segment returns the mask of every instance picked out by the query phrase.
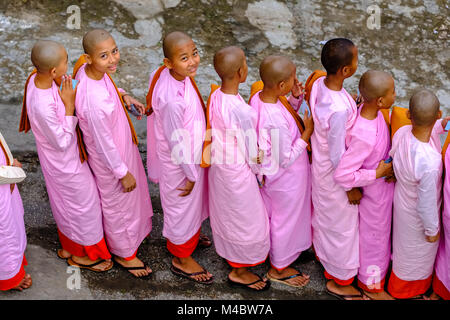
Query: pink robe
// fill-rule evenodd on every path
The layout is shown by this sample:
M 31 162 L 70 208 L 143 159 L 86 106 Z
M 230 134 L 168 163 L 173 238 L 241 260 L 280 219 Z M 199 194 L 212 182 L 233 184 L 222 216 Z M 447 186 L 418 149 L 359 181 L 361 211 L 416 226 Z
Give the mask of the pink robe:
M 229 261 L 240 264 L 255 264 L 264 261 L 267 257 L 270 247 L 270 234 L 268 217 L 255 175 L 259 172 L 258 166 L 249 160 L 256 157 L 257 138 L 255 129 L 257 118 L 256 111 L 246 104 L 240 95 L 232 95 L 223 93 L 219 87 L 210 97 L 209 115 L 212 131 L 211 156 L 211 166 L 208 173 L 210 220 L 216 250 L 219 255 Z M 251 143 L 243 143 L 242 135 L 246 132 L 251 138 Z
M 152 225 L 151 220 L 153 213 L 146 176 L 138 148 L 133 142 L 128 121 L 113 83 L 106 74 L 101 80 L 94 80 L 87 77 L 84 64 L 79 70 L 75 78 L 80 81 L 78 86 L 75 104 L 80 127 L 87 150 L 88 156 L 88 161 L 94 175 L 99 191 L 103 214 L 103 223 L 106 241 L 111 253 L 124 258 L 132 256 L 146 236 L 150 233 Z M 127 193 L 123 192 L 123 187 L 120 181 L 128 171 L 133 175 L 136 181 L 136 188 L 132 191 Z
M 172 77 L 166 67 L 162 72 L 155 86 L 152 97 L 152 107 L 154 112 L 147 118 L 147 149 L 149 155 L 153 152 L 156 156 L 148 156 L 149 178 L 154 181 L 159 181 L 161 203 L 164 213 L 163 235 L 172 243 L 178 245 L 184 244 L 194 236 L 199 230 L 203 221 L 208 217 L 207 177 L 206 170 L 200 167 L 202 144 L 206 129 L 205 114 L 200 100 L 189 78 L 179 81 Z M 187 197 L 180 197 L 181 191 L 176 189 L 184 187 L 187 180 L 196 181 L 192 191 Z M 153 72 L 150 78 L 151 83 L 155 72 Z
M 393 166 L 397 181 L 394 194 L 393 229 L 392 233 L 393 258 L 392 271 L 400 280 L 409 281 L 424 280 L 429 278 L 432 274 L 439 241 L 432 243 L 426 241 L 426 235 L 435 236 L 439 230 L 439 216 L 441 200 L 442 174 L 442 160 L 439 134 L 444 132 L 439 119 L 433 129 L 429 143 L 425 143 L 416 139 L 411 132 L 412 126 L 408 125 L 402 127 L 395 133 L 390 154 L 393 158 Z
M 261 102 L 258 91 L 249 103 L 254 109 L 259 111 L 258 132 L 258 142 L 260 149 L 264 150 L 263 171 L 265 178 L 265 183 L 261 191 L 262 196 L 269 216 L 271 244 L 270 255 L 271 264 L 278 269 L 282 269 L 288 266 L 297 259 L 301 252 L 311 247 L 311 180 L 310 165 L 307 150 L 307 143 L 301 139 L 301 135 L 294 119 L 284 105 L 279 101 L 275 104 Z M 299 107 L 301 102 L 290 97 L 291 104 L 296 111 Z M 278 135 L 272 137 L 271 132 L 275 133 L 276 130 Z
M 315 127 L 311 138 L 312 156 L 312 198 L 313 206 L 312 223 L 313 245 L 317 255 L 328 274 L 340 280 L 348 280 L 356 275 L 359 265 L 358 206 L 349 204 L 345 190 L 334 181 L 333 175 L 340 158 L 345 151 L 345 144 L 346 138 L 356 119 L 357 113 L 356 103 L 343 87 L 341 91 L 334 91 L 327 88 L 324 83 L 325 76 L 314 81 L 310 97 L 310 105 Z M 331 131 L 332 120 L 340 123 L 332 128 L 339 129 Z
M 450 290 L 450 153 L 446 151 L 444 162 L 445 160 L 445 175 L 443 189 L 443 201 L 442 222 L 442 226 L 440 243 L 436 258 L 435 268 L 435 272 L 437 277 L 442 283 L 449 292 Z
M 52 212 L 58 228 L 63 234 L 75 243 L 85 246 L 95 245 L 103 239 L 102 213 L 98 191 L 94 178 L 87 162 L 81 163 L 79 153 L 75 128 L 78 122 L 77 116 L 65 116 L 65 107 L 59 94 L 57 85 L 53 82 L 51 89 L 40 89 L 35 86 L 34 81 L 36 75 L 32 75 L 28 84 L 26 100 L 28 117 L 36 142 L 36 146 L 46 186 Z
M 357 278 L 366 286 L 378 284 L 385 278 L 390 263 L 391 251 L 391 232 L 392 204 L 394 188 L 394 184 L 385 182 L 383 178 L 376 179 L 376 169 L 380 161 L 388 159 L 390 147 L 390 133 L 382 114 L 379 110 L 376 120 L 368 120 L 359 115 L 350 133 L 348 147 L 335 171 L 334 176 L 335 181 L 347 191 L 355 187 L 363 187 L 363 196 L 359 205 L 359 237 L 360 267 Z
M 21 268 L 27 243 L 24 221 L 24 210 L 21 197 L 17 185 L 11 194 L 10 184 L 1 184 L 0 187 L 0 270 L 0 280 L 9 280 L 18 274 Z M 0 165 L 7 165 L 6 156 L 0 146 Z

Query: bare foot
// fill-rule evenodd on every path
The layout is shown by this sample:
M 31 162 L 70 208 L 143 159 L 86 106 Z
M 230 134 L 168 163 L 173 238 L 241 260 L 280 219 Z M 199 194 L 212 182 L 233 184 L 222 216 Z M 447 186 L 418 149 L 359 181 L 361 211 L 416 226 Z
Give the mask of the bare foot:
M 326 284 L 327 289 L 332 293 L 333 293 L 340 296 L 345 300 L 369 300 L 369 298 L 361 294 L 361 292 L 354 287 L 350 285 L 344 286 L 342 286 L 338 284 L 333 280 L 329 280 Z M 352 295 L 355 297 L 343 297 L 346 295 Z
M 139 259 L 136 257 L 133 259 L 129 261 L 117 256 L 115 256 L 114 260 L 121 265 L 126 268 L 133 267 L 144 267 L 145 264 Z M 136 277 L 143 277 L 147 276 L 152 273 L 152 271 L 147 265 L 145 269 L 131 270 L 127 270 L 131 273 Z
M 72 255 L 67 251 L 63 249 L 58 249 L 57 254 L 59 258 L 63 259 L 67 259 L 72 257 Z
M 177 268 L 185 272 L 186 273 L 194 273 L 201 272 L 206 269 L 201 266 L 190 256 L 186 258 L 182 258 L 174 257 L 172 260 L 172 264 Z M 194 279 L 200 282 L 204 282 L 209 280 L 213 277 L 211 273 L 207 272 L 206 273 L 193 276 L 191 277 Z
M 27 288 L 31 287 L 32 283 L 32 279 L 30 275 L 28 274 L 26 274 L 22 280 L 19 284 L 19 285 L 11 289 L 21 291 L 24 289 L 28 289 Z
M 431 300 L 441 300 L 441 297 L 433 291 L 429 298 Z
M 368 297 L 373 300 L 395 300 L 395 298 L 394 298 L 385 291 L 375 293 L 373 292 L 368 292 L 364 290 L 363 289 L 364 294 Z
M 280 279 L 295 275 L 301 273 L 295 269 L 290 267 L 286 268 L 281 271 L 279 271 L 273 267 L 269 270 L 268 274 L 269 278 L 278 279 Z M 298 287 L 302 287 L 308 284 L 310 277 L 309 275 L 305 274 L 290 279 L 284 280 L 282 281 Z
M 249 271 L 245 268 L 241 268 L 233 268 L 229 275 L 228 276 L 230 280 L 236 282 L 240 283 L 245 284 L 251 283 L 257 281 L 258 282 L 248 287 L 258 290 L 264 289 L 266 287 L 267 283 L 266 283 L 268 279 L 264 278 L 263 277 L 263 281 L 259 281 L 260 279 L 257 275 Z
M 113 265 L 113 262 L 109 259 L 105 260 L 101 263 L 90 268 L 94 269 L 93 271 L 103 272 L 111 269 Z M 94 261 L 89 259 L 87 256 L 83 257 L 73 256 L 72 255 L 71 260 L 77 264 L 90 265 L 102 260 L 104 259 L 98 259 Z

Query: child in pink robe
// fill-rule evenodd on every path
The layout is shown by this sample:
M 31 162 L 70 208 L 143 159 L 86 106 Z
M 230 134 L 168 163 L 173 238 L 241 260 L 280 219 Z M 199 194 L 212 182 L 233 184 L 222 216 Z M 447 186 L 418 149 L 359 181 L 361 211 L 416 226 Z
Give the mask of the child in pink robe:
M 259 167 L 253 158 L 257 158 L 257 144 L 256 127 L 257 115 L 256 111 L 246 103 L 238 93 L 239 84 L 245 81 L 248 71 L 244 52 L 236 47 L 228 47 L 218 51 L 214 58 L 214 65 L 217 72 L 222 81 L 221 87 L 212 93 L 209 100 L 208 120 L 212 129 L 211 160 L 208 176 L 210 218 L 215 247 L 218 254 L 225 259 L 234 268 L 228 276 L 229 283 L 234 286 L 240 286 L 253 290 L 267 290 L 270 286 L 270 281 L 250 272 L 246 269 L 264 262 L 268 255 L 270 247 L 270 237 L 268 217 L 259 189 L 255 174 L 259 174 Z
M 356 46 L 349 40 L 340 38 L 327 41 L 322 50 L 322 62 L 327 72 L 327 76 L 318 78 L 314 83 L 311 90 L 309 102 L 314 122 L 314 132 L 311 137 L 312 159 L 312 196 L 313 208 L 312 223 L 313 245 L 316 255 L 325 269 L 325 276 L 328 280 L 327 289 L 330 294 L 346 299 L 362 299 L 361 293 L 351 285 L 359 267 L 358 207 L 350 202 L 357 203 L 358 199 L 353 198 L 355 188 L 348 192 L 334 181 L 333 173 L 346 149 L 346 141 L 348 134 L 356 119 L 357 113 L 356 103 L 343 87 L 344 80 L 353 75 L 357 68 L 358 54 Z
M 144 238 L 149 235 L 152 226 L 151 219 L 153 214 L 146 176 L 139 151 L 133 126 L 124 107 L 118 90 L 107 72 L 115 72 L 120 56 L 114 40 L 106 30 L 96 29 L 87 33 L 83 39 L 83 46 L 86 53 L 77 63 L 74 71 L 75 77 L 79 81 L 75 103 L 77 116 L 89 157 L 88 160 L 98 186 L 103 212 L 103 225 L 108 248 L 115 256 L 114 260 L 120 265 L 137 277 L 148 277 L 152 270 L 136 257 L 137 250 Z M 128 104 L 133 103 L 143 111 L 144 106 L 129 96 L 124 101 Z M 108 55 L 110 59 L 102 59 L 103 55 Z M 88 63 L 83 63 L 85 57 Z
M 164 214 L 163 236 L 167 239 L 167 247 L 170 253 L 175 256 L 172 260 L 171 271 L 175 274 L 202 284 L 212 284 L 213 277 L 191 257 L 199 242 L 202 222 L 208 217 L 208 196 L 206 169 L 200 167 L 202 144 L 206 129 L 204 103 L 193 79 L 196 73 L 200 61 L 200 57 L 195 44 L 189 36 L 180 32 L 172 32 L 165 37 L 163 43 L 165 57 L 163 66 L 153 72 L 150 77 L 148 98 L 149 106 L 147 113 L 154 112 L 148 117 L 147 124 L 148 137 L 147 141 L 149 178 L 155 182 L 159 182 L 161 203 Z
M 0 184 L 0 285 L 0 291 L 6 291 L 12 289 L 22 290 L 30 287 L 32 283 L 31 275 L 25 273 L 24 266 L 28 265 L 24 253 L 26 248 L 27 242 L 24 220 L 24 209 L 17 185 L 13 184 Z M 0 132 L 0 167 L 7 170 L 13 166 L 21 167 L 21 165 L 17 160 L 13 158 L 3 137 Z
M 67 53 L 62 45 L 49 41 L 40 41 L 35 44 L 32 51 L 32 61 L 38 71 L 30 76 L 26 86 L 23 111 L 22 115 L 26 115 L 36 140 L 36 146 L 48 194 L 53 216 L 57 225 L 59 237 L 63 250 L 58 251 L 58 257 L 69 259 L 68 263 L 96 271 L 106 271 L 112 268 L 111 256 L 104 241 L 101 205 L 96 184 L 87 162 L 80 161 L 76 128 L 78 120 L 74 115 L 75 92 L 70 77 L 64 77 L 61 94 L 55 80 L 60 80 L 67 71 Z M 47 50 L 54 50 L 55 61 L 53 77 L 51 70 L 43 69 L 43 65 L 48 57 L 43 54 Z
M 253 95 L 250 100 L 250 104 L 258 113 L 258 143 L 265 156 L 262 165 L 262 172 L 264 176 L 264 183 L 261 192 L 269 217 L 271 241 L 270 260 L 272 267 L 266 275 L 271 281 L 276 281 L 294 287 L 302 287 L 308 283 L 309 276 L 289 267 L 299 256 L 301 252 L 311 247 L 311 181 L 310 166 L 307 148 L 309 139 L 313 131 L 312 117 L 304 117 L 304 128 L 299 126 L 288 108 L 295 113 L 299 108 L 302 102 L 302 87 L 296 78 L 296 68 L 290 59 L 280 56 L 269 56 L 262 61 L 260 68 L 260 74 L 264 85 L 263 89 Z M 292 91 L 288 101 L 282 102 L 279 97 Z
M 381 110 L 390 108 L 395 100 L 395 92 L 394 81 L 389 74 L 378 71 L 367 71 L 361 78 L 359 86 L 364 102 L 358 111 L 358 116 L 348 138 L 348 147 L 334 173 L 334 180 L 347 191 L 355 187 L 362 187 L 363 196 L 359 205 L 359 249 L 360 267 L 358 273 L 358 286 L 364 290 L 366 295 L 374 299 L 386 299 L 390 296 L 384 292 L 385 277 L 389 266 L 391 254 L 391 233 L 392 203 L 394 188 L 394 184 L 386 181 L 383 177 L 392 176 L 392 164 L 384 161 L 389 158 L 390 142 L 390 132 Z
M 442 173 L 442 160 L 439 134 L 443 133 L 449 119 L 435 121 L 441 117 L 439 100 L 433 93 L 427 90 L 422 90 L 411 96 L 408 115 L 413 124 L 403 126 L 395 133 L 390 154 L 393 159 L 393 168 L 397 180 L 394 193 L 393 230 L 393 242 L 392 271 L 390 277 L 388 287 L 389 292 L 393 297 L 402 299 L 415 298 L 425 298 L 421 296 L 427 291 L 431 284 L 434 264 L 439 244 L 439 216 L 441 201 Z

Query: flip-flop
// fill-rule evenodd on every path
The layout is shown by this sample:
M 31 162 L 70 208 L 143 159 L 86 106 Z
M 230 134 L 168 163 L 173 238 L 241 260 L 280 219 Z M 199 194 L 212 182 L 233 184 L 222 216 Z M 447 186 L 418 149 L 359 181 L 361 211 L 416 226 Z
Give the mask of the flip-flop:
M 199 239 L 198 245 L 196 245 L 200 248 L 207 248 L 211 246 L 212 245 L 212 241 L 206 235 L 202 234 L 200 234 Z
M 233 287 L 243 288 L 254 292 L 259 292 L 268 290 L 270 288 L 271 284 L 270 280 L 264 281 L 260 276 L 256 274 L 256 275 L 259 279 L 251 283 L 246 284 L 233 281 L 228 277 L 227 277 L 229 285 Z M 265 285 L 262 289 L 258 289 L 250 287 L 250 286 L 255 284 L 259 282 L 263 282 L 266 284 Z
M 192 277 L 195 276 L 205 274 L 207 274 L 207 272 L 204 268 L 202 272 L 187 273 L 180 269 L 176 267 L 172 264 L 170 269 L 172 273 L 176 275 L 190 280 L 200 284 L 209 285 L 213 283 L 213 276 L 208 280 L 204 281 L 198 280 Z
M 58 248 L 57 253 L 58 258 L 65 260 L 70 259 L 68 258 L 72 258 L 70 257 L 67 258 L 62 256 L 60 252 L 62 252 L 63 249 L 59 249 Z
M 405 300 L 429 300 L 429 297 L 423 294 L 421 294 L 419 295 Z M 426 299 L 423 298 L 428 298 Z
M 113 266 L 113 263 L 108 269 L 104 270 L 94 269 L 93 267 L 101 263 L 107 261 L 105 260 L 100 260 L 92 264 L 88 265 L 77 263 L 70 258 L 69 259 L 68 257 L 67 262 L 70 266 L 80 267 L 78 268 L 87 269 L 96 272 L 105 272 L 110 270 Z
M 365 296 L 358 288 L 354 288 L 356 289 L 361 293 L 357 294 L 351 295 L 353 294 L 346 295 L 342 295 L 335 293 L 331 291 L 327 288 L 326 287 L 326 292 L 330 295 L 331 295 L 341 300 L 349 300 L 345 298 L 365 298 L 363 297 Z M 352 300 L 354 299 L 350 299 Z
M 144 263 L 144 265 L 143 266 L 137 267 L 126 267 L 120 263 L 114 258 L 113 257 L 114 262 L 116 262 L 119 266 L 121 268 L 127 271 L 134 270 L 145 270 L 149 267 Z M 133 273 L 129 272 L 134 278 L 141 279 L 145 280 L 150 278 L 153 274 L 153 272 L 150 272 L 148 275 L 139 277 L 134 275 Z
M 278 279 L 271 277 L 267 271 L 265 277 L 274 282 L 278 282 L 292 287 L 298 288 L 302 288 L 306 286 L 306 284 L 302 286 L 298 285 L 290 284 L 290 283 L 285 280 L 287 280 L 300 276 L 304 276 L 304 274 L 300 271 L 299 273 L 286 277 Z

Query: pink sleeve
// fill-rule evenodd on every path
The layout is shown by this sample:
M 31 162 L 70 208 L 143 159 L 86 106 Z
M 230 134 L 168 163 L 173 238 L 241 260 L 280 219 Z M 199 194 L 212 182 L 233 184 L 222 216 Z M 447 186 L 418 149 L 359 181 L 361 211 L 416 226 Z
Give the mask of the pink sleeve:
M 198 174 L 196 166 L 192 161 L 192 144 L 187 146 L 185 141 L 191 142 L 191 133 L 184 128 L 184 120 L 185 102 L 180 99 L 176 100 L 172 100 L 159 108 L 160 112 L 164 135 L 168 142 L 171 150 L 172 161 L 180 166 L 189 181 L 195 182 L 198 178 Z M 182 155 L 179 153 L 182 149 Z
M 294 109 L 294 110 L 298 112 L 302 103 L 303 103 L 304 94 L 301 95 L 297 98 L 296 98 L 291 94 L 288 99 L 289 102 Z
M 96 112 L 91 112 L 91 110 L 87 113 L 88 117 L 88 124 L 92 134 L 97 152 L 99 153 L 107 167 L 111 170 L 117 179 L 121 179 L 128 173 L 128 168 L 121 158 L 120 153 L 113 140 L 112 129 L 107 117 L 100 108 L 96 108 Z M 103 101 L 101 103 L 107 103 L 109 102 Z
M 44 108 L 40 108 L 36 115 L 36 121 L 38 122 L 40 129 L 45 136 L 48 143 L 54 148 L 60 151 L 65 151 L 74 141 L 74 137 L 76 136 L 75 129 L 78 122 L 77 118 L 73 116 L 65 116 L 65 117 L 62 123 L 58 118 L 56 112 L 56 104 L 51 104 Z
M 376 170 L 369 170 L 361 168 L 364 162 L 370 155 L 374 146 L 367 142 L 367 136 L 360 132 L 354 132 L 351 137 L 350 145 L 341 158 L 334 174 L 334 178 L 335 182 L 343 187 L 345 191 L 348 191 L 355 187 L 362 187 L 373 183 L 376 179 Z

